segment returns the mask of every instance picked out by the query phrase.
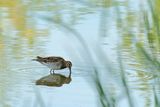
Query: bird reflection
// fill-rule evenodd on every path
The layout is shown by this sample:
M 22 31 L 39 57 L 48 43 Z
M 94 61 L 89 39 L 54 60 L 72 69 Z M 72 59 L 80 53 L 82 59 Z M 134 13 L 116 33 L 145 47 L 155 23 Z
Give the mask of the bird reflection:
M 55 73 L 53 74 L 51 74 L 43 77 L 36 81 L 36 85 L 43 85 L 48 86 L 59 87 L 63 85 L 64 84 L 69 84 L 71 81 L 71 72 L 68 77 L 65 76 L 61 74 Z

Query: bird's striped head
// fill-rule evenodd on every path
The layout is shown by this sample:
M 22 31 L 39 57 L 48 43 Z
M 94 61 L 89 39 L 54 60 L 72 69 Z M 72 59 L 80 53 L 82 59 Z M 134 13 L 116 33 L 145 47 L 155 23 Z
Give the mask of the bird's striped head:
M 65 62 L 67 69 L 68 67 L 71 72 L 71 70 L 72 65 L 71 61 L 67 61 Z

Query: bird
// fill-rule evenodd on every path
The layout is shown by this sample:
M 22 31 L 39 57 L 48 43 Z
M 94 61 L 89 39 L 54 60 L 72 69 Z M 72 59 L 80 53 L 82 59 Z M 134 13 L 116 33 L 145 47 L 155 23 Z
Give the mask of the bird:
M 53 56 L 45 57 L 37 56 L 36 59 L 33 59 L 31 60 L 36 61 L 48 67 L 49 69 L 50 67 L 50 74 L 54 74 L 54 70 L 59 70 L 67 68 L 69 68 L 70 74 L 71 72 L 72 62 L 71 61 L 67 61 L 63 58 L 58 56 Z

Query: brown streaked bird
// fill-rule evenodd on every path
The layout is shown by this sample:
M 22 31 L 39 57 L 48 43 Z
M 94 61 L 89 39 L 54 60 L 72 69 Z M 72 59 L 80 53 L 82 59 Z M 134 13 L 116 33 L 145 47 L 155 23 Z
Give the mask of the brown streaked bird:
M 61 57 L 51 56 L 47 57 L 43 57 L 37 56 L 37 58 L 32 60 L 37 61 L 46 66 L 49 68 L 50 68 L 50 74 L 54 73 L 54 70 L 59 70 L 67 68 L 69 68 L 70 73 L 71 73 L 71 69 L 72 65 L 71 61 L 67 61 L 65 60 Z

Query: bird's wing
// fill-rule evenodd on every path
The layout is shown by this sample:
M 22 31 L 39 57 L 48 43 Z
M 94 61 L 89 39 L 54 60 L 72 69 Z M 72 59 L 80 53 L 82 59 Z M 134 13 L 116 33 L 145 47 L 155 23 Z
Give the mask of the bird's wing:
M 50 56 L 48 57 L 39 57 L 38 59 L 42 60 L 40 61 L 43 62 L 60 62 L 65 60 L 61 57 Z

